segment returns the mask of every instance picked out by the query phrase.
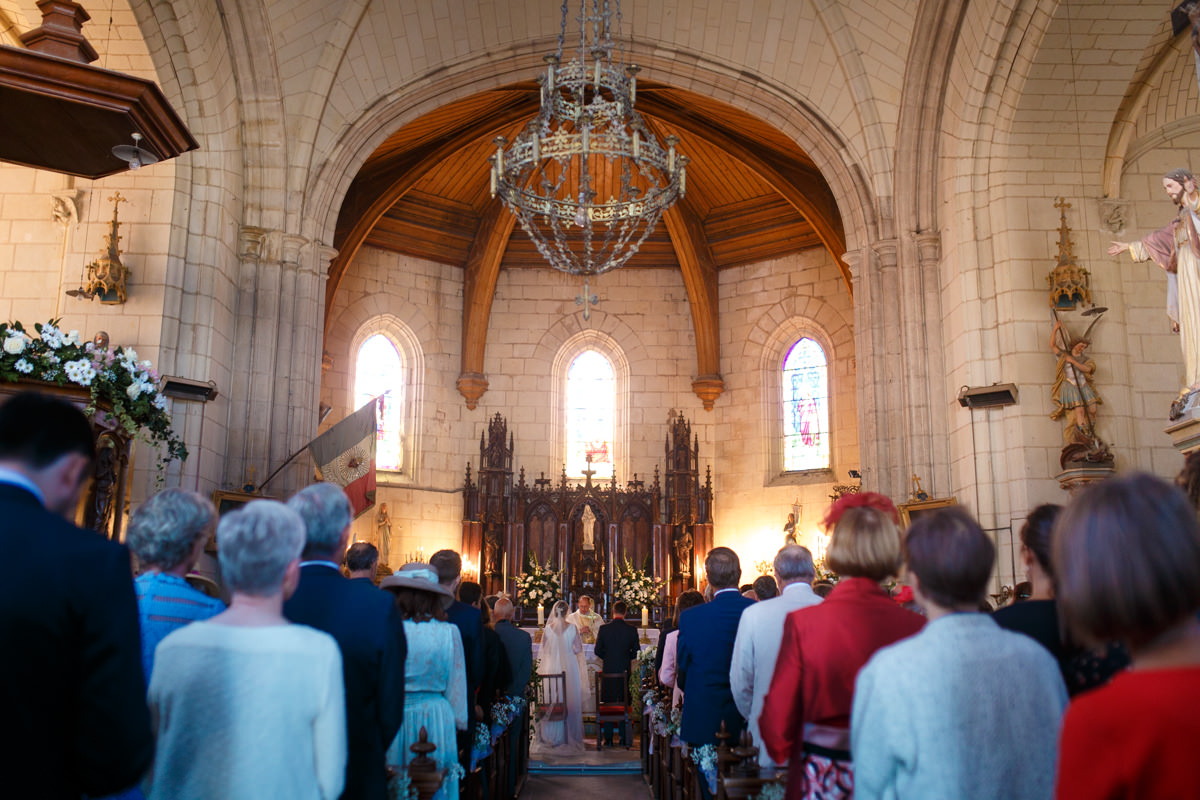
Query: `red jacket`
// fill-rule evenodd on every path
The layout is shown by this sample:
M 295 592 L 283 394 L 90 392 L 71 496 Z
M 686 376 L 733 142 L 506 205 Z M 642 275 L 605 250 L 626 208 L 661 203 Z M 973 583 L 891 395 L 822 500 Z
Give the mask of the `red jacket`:
M 804 723 L 813 723 L 844 728 L 849 727 L 855 680 L 859 671 L 877 650 L 916 633 L 925 623 L 924 617 L 900 607 L 874 582 L 865 578 L 847 578 L 840 581 L 823 603 L 795 611 L 788 615 L 773 678 L 765 699 L 759 723 L 764 746 L 773 760 L 782 764 L 802 751 Z

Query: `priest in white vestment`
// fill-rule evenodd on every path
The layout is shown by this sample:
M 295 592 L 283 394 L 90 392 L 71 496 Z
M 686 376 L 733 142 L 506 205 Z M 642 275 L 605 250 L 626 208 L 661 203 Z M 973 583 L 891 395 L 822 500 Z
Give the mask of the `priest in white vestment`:
M 584 643 L 593 643 L 603 621 L 602 617 L 592 610 L 593 604 L 592 598 L 587 595 L 581 595 L 578 601 L 577 610 L 567 615 L 566 621 L 576 626 Z

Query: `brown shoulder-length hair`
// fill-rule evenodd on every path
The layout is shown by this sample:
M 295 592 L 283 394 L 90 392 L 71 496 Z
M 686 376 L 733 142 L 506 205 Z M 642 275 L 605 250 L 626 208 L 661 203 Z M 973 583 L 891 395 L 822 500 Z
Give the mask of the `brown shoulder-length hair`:
M 395 594 L 395 604 L 400 614 L 402 619 L 420 623 L 431 620 L 446 621 L 447 617 L 441 603 L 441 596 L 436 593 L 407 588 L 395 588 L 390 590 Z
M 969 604 L 977 605 L 984 599 L 995 560 L 995 546 L 974 518 L 964 508 L 952 506 L 918 518 L 909 529 L 904 545 L 907 567 L 918 579 L 921 593 L 932 602 L 944 608 L 953 608 Z
M 1077 639 L 1086 643 L 1120 640 L 1136 650 L 1200 610 L 1200 522 L 1181 490 L 1149 474 L 1137 473 L 1093 484 L 1078 494 L 1061 514 L 1053 531 L 1052 558 L 1057 582 L 1056 595 L 1063 620 Z
M 865 577 L 879 582 L 897 573 L 901 562 L 901 541 L 898 527 L 889 515 L 877 508 L 864 506 L 846 509 L 834 526 L 826 553 L 826 565 L 841 577 Z

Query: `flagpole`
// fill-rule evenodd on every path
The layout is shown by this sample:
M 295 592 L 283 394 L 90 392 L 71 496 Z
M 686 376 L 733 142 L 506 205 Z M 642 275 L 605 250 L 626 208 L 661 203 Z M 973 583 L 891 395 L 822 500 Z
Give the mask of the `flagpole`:
M 305 451 L 315 438 L 289 456 L 286 461 L 270 474 L 257 488 L 259 492 L 281 471 L 289 464 Z
M 264 487 L 289 464 L 305 451 L 317 438 L 321 438 L 319 434 L 293 453 L 257 487 L 257 491 L 261 492 Z M 378 403 L 380 399 L 391 393 L 391 388 L 384 392 L 371 398 L 368 402 Z M 357 411 L 366 406 L 365 402 Z

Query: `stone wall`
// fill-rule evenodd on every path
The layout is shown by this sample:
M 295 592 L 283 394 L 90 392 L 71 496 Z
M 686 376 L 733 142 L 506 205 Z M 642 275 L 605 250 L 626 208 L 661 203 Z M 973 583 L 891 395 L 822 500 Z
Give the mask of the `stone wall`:
M 801 528 L 808 534 L 823 514 L 832 482 L 847 483 L 846 470 L 858 467 L 853 341 L 849 325 L 850 301 L 836 266 L 823 250 L 720 272 L 723 372 L 728 390 L 707 413 L 690 387 L 696 370 L 691 319 L 680 274 L 670 269 L 620 270 L 591 280 L 591 291 L 600 298 L 586 322 L 575 299 L 582 287 L 581 280 L 545 270 L 508 270 L 501 273 L 488 332 L 486 372 L 490 385 L 475 410 L 469 410 L 454 388 L 460 366 L 461 270 L 369 248 L 363 250 L 339 292 L 327 348 L 335 363 L 323 381 L 322 400 L 334 407 L 326 426 L 348 414 L 352 381 L 350 345 L 357 330 L 378 314 L 392 314 L 404 322 L 420 342 L 424 359 L 418 467 L 413 473 L 383 481 L 378 495 L 393 519 L 393 554 L 458 544 L 462 485 L 466 463 L 478 466 L 478 440 L 493 414 L 503 414 L 515 439 L 515 465 L 530 483 L 542 473 L 557 481 L 564 461 L 559 425 L 564 347 L 589 331 L 611 342 L 625 359 L 628 383 L 616 478 L 651 480 L 655 467 L 662 469 L 668 415 L 682 411 L 699 439 L 702 468 L 713 468 L 717 541 L 762 558 L 778 548 L 783 521 L 797 497 L 806 509 Z M 764 389 L 765 353 L 776 330 L 799 325 L 831 345 L 835 475 L 821 474 L 793 483 L 768 474 Z M 367 515 L 355 525 L 364 537 L 374 520 Z

